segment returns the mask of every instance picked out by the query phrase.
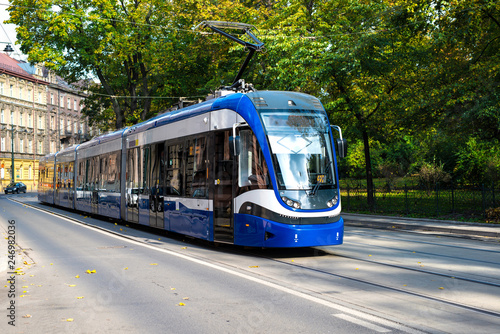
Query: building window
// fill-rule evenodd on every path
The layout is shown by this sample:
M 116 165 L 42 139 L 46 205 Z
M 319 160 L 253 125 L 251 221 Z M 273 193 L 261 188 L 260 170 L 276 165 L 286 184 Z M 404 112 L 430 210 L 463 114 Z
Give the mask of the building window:
M 15 125 L 14 120 L 14 113 L 12 110 L 11 113 L 10 121 L 12 125 Z
M 32 140 L 29 140 L 28 143 L 28 153 L 33 153 Z
M 0 144 L 1 148 L 1 151 L 4 152 L 5 152 L 6 149 L 5 144 L 5 139 L 3 136 L 1 139 L 1 146 Z
M 67 108 L 70 109 L 71 109 L 70 102 L 71 104 L 71 100 L 69 96 L 67 99 Z
M 62 95 L 60 98 L 60 107 L 64 107 L 64 98 Z
M 10 97 L 13 97 L 14 93 L 13 92 L 14 90 L 13 85 L 10 85 Z
M 32 167 L 30 164 L 29 169 L 28 178 L 31 179 L 33 179 Z
M 41 115 L 39 115 L 38 118 L 38 127 L 39 129 L 43 129 L 44 128 L 43 125 L 43 119 Z
M 74 110 L 77 111 L 78 110 L 77 105 L 77 101 L 78 100 L 74 99 Z
M 20 126 L 24 126 L 23 121 L 23 114 L 21 111 L 19 119 L 19 124 Z
M 4 83 L 2 83 L 4 82 L 0 83 L 0 94 L 2 94 L 3 96 L 4 92 Z
M 20 153 L 24 153 L 24 139 L 21 138 L 19 142 L 20 144 L 19 151 Z
M 56 149 L 55 141 L 51 141 L 50 148 L 50 153 L 55 153 Z
M 54 104 L 54 95 L 52 92 L 50 95 L 50 104 Z
M 38 103 L 42 103 L 42 93 L 40 92 L 38 92 Z
M 1 123 L 5 123 L 4 118 L 4 110 L 2 109 L 0 113 L 0 121 Z
M 32 92 L 31 89 L 28 89 L 28 93 L 27 100 L 30 101 L 31 101 L 32 96 Z
M 51 116 L 50 121 L 50 128 L 53 129 L 54 129 L 54 116 Z
M 20 87 L 19 90 L 19 99 L 22 99 L 22 87 Z
M 28 114 L 28 127 L 32 128 L 33 126 L 32 118 L 32 114 Z
M 40 141 L 38 143 L 38 152 L 39 154 L 43 154 L 43 143 L 44 142 Z
M 64 132 L 64 121 L 62 118 L 60 121 L 60 134 L 62 135 Z

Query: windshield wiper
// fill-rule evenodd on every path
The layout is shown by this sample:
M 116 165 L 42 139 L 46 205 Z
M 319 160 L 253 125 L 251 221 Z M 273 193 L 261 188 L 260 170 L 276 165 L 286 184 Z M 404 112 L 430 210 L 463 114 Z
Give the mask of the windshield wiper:
M 318 189 L 319 189 L 320 185 L 326 183 L 326 176 L 328 173 L 332 165 L 332 164 L 327 157 L 328 161 L 328 164 L 326 169 L 324 173 L 325 177 L 325 181 L 324 183 L 318 182 L 314 185 L 313 189 L 310 191 L 309 196 L 315 196 Z

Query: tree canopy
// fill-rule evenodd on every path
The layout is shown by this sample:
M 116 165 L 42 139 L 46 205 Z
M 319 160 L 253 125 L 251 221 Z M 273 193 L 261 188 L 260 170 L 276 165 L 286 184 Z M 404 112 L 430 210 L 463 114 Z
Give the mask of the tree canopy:
M 193 31 L 193 27 L 205 20 L 242 22 L 255 25 L 267 51 L 254 58 L 244 77 L 259 89 L 293 90 L 309 93 L 321 99 L 333 123 L 342 126 L 354 149 L 362 152 L 363 160 L 351 159 L 343 162 L 346 173 L 360 168 L 349 163 L 362 164 L 369 186 L 380 165 L 395 164 L 400 175 L 417 172 L 419 167 L 437 160 L 458 180 L 466 182 L 483 182 L 496 173 L 477 173 L 463 165 L 482 151 L 477 165 L 500 170 L 499 151 L 485 149 L 492 146 L 497 147 L 500 140 L 499 71 L 500 23 L 500 3 L 486 0 L 426 0 L 422 1 L 398 0 L 363 1 L 357 0 L 149 0 L 73 0 L 53 1 L 10 0 L 11 22 L 18 25 L 18 41 L 31 62 L 42 62 L 71 81 L 94 76 L 99 82 L 87 102 L 86 111 L 96 121 L 113 119 L 112 127 L 118 128 L 144 120 L 167 108 L 180 97 L 201 98 L 222 84 L 231 84 L 246 53 L 242 47 L 208 31 Z

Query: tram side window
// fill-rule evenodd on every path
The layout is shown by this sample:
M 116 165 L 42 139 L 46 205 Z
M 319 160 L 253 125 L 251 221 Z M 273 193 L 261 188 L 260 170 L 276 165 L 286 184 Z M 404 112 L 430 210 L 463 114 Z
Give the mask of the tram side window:
M 167 180 L 166 184 L 165 195 L 174 195 L 178 196 L 182 195 L 182 188 L 183 173 L 182 162 L 183 148 L 182 144 L 177 144 L 168 146 L 167 171 Z
M 62 176 L 62 168 L 63 168 L 61 163 L 57 163 L 56 166 L 56 176 L 55 174 L 56 180 L 56 191 L 60 191 L 59 190 L 62 186 L 62 180 L 61 182 Z
M 150 147 L 148 146 L 145 146 L 141 147 L 141 153 L 142 159 L 140 159 L 140 169 L 142 172 L 142 179 L 140 193 L 142 194 L 149 195 L 149 190 L 147 182 L 149 173 L 148 173 L 150 154 Z
M 206 137 L 201 137 L 199 138 L 191 139 L 187 140 L 186 182 L 186 197 L 208 198 L 207 179 L 207 175 L 208 171 L 206 161 L 207 163 L 207 152 Z
M 139 193 L 140 178 L 139 175 L 138 164 L 139 148 L 133 148 L 128 150 L 127 155 L 127 168 L 126 174 L 127 180 L 127 188 L 132 189 L 132 193 L 137 194 Z
M 100 176 L 100 179 L 98 183 L 98 191 L 102 191 L 105 190 L 105 186 L 107 181 L 107 155 L 101 155 L 100 158 L 98 171 Z
M 240 150 L 238 168 L 238 185 L 241 187 L 250 187 L 250 189 L 265 189 L 269 188 L 269 171 L 259 144 L 256 137 L 253 134 L 251 130 L 240 130 Z
M 67 183 L 67 187 L 71 190 L 74 185 L 73 183 L 74 179 L 74 163 L 73 161 L 68 163 Z
M 109 192 L 119 192 L 120 190 L 119 167 L 120 169 L 120 158 L 119 153 L 115 152 L 109 154 L 107 160 L 107 166 L 106 170 L 107 178 L 105 186 L 105 190 Z
M 52 164 L 46 169 L 48 169 L 47 178 L 50 183 L 50 188 L 53 188 L 54 182 L 54 165 Z
M 76 179 L 76 186 L 77 190 L 83 190 L 83 183 L 84 169 L 83 171 L 84 165 L 84 161 L 80 161 L 78 164 L 78 173 Z
M 91 176 L 90 180 L 91 186 L 91 191 L 98 191 L 99 187 L 99 178 L 100 174 L 98 173 L 100 165 L 100 161 L 99 156 L 96 156 L 91 158 Z

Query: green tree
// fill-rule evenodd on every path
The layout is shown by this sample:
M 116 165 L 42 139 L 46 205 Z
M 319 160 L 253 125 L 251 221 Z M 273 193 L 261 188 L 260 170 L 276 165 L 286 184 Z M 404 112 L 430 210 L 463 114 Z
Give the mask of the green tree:
M 146 1 L 138 0 L 74 0 L 34 2 L 30 0 L 12 0 L 9 9 L 11 17 L 9 22 L 18 25 L 18 39 L 21 44 L 21 50 L 28 55 L 30 62 L 43 63 L 73 83 L 83 78 L 95 77 L 100 83 L 89 88 L 92 93 L 86 102 L 86 111 L 93 121 L 109 120 L 109 114 L 113 115 L 114 127 L 118 128 L 147 119 L 173 103 L 170 97 L 183 96 L 204 96 L 208 91 L 207 83 L 226 79 L 223 75 L 234 61 L 228 54 L 232 44 L 211 35 L 204 35 L 191 29 L 203 20 L 245 20 L 249 23 L 256 23 L 269 6 L 265 4 L 256 6 L 252 1 L 206 0 L 171 1 L 155 0 Z
M 345 132 L 361 139 L 363 143 L 365 173 L 368 187 L 368 204 L 373 206 L 373 166 L 370 148 L 371 138 L 386 142 L 417 130 L 429 121 L 428 117 L 409 119 L 418 109 L 420 117 L 425 109 L 412 107 L 423 99 L 423 79 L 429 69 L 427 58 L 429 51 L 428 37 L 424 27 L 412 24 L 407 8 L 391 1 L 357 1 L 351 0 L 297 1 L 280 1 L 278 13 L 268 24 L 279 27 L 279 33 L 269 38 L 269 54 L 266 60 L 270 68 L 267 72 L 267 83 L 279 89 L 303 90 L 321 98 L 334 124 L 341 124 L 349 130 Z M 409 130 L 407 124 L 412 124 L 414 130 Z

